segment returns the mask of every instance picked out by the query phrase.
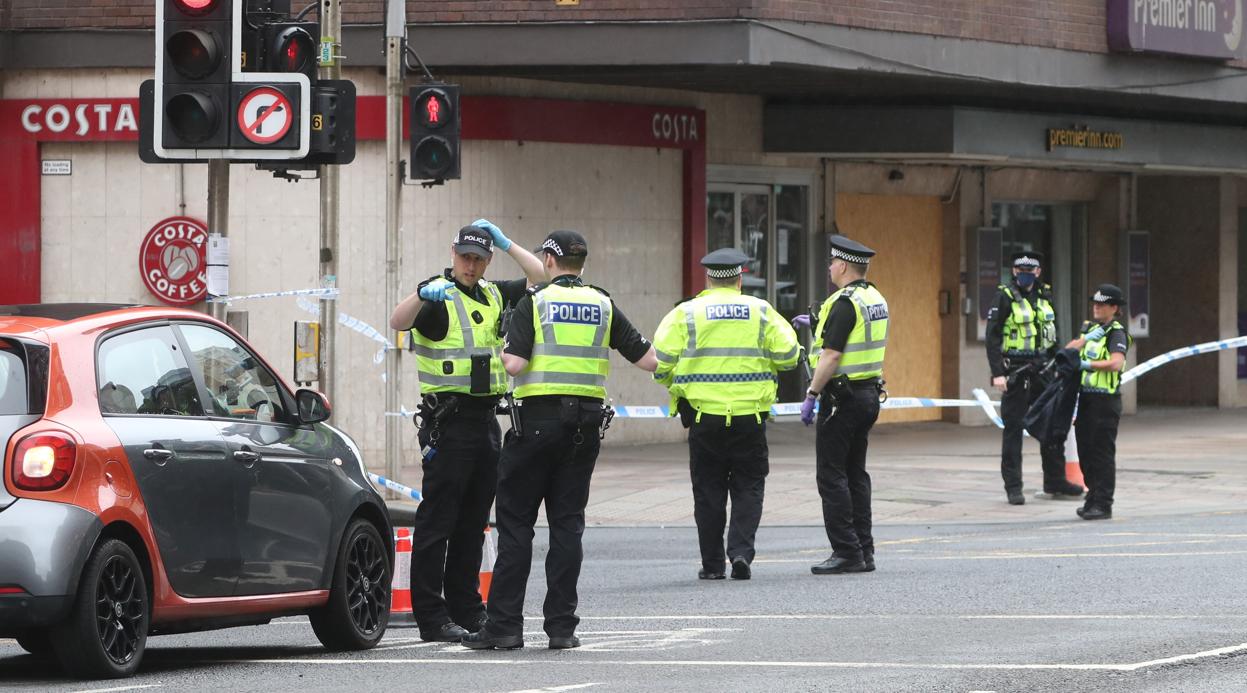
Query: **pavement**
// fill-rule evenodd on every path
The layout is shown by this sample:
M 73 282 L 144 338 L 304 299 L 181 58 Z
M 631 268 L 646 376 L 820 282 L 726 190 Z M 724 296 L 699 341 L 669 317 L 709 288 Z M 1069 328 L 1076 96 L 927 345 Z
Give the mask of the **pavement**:
M 1043 499 L 1035 495 L 1042 487 L 1038 443 L 1025 439 L 1023 467 L 1027 504 L 1013 507 L 1006 502 L 999 470 L 1000 431 L 994 427 L 971 427 L 934 422 L 881 424 L 871 434 L 867 468 L 873 479 L 873 513 L 875 525 L 1033 522 L 1072 519 L 1079 501 Z M 1114 517 L 1122 518 L 1239 510 L 1247 506 L 1247 409 L 1145 408 L 1135 415 L 1123 417 L 1118 436 L 1118 473 Z M 597 462 L 586 519 L 588 526 L 694 527 L 686 444 L 606 445 Z M 814 479 L 814 430 L 791 418 L 768 424 L 770 463 L 762 526 L 821 526 L 821 505 Z M 419 467 L 406 469 L 402 482 L 419 488 Z M 651 426 L 677 426 L 673 421 L 653 420 Z

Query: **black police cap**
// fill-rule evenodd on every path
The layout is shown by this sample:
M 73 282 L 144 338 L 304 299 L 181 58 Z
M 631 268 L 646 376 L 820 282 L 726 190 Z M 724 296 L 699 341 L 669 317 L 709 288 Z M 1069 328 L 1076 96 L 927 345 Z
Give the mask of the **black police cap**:
M 588 256 L 587 241 L 580 233 L 570 230 L 557 230 L 550 233 L 538 249 L 541 252 L 551 253 L 559 257 Z
M 1041 267 L 1043 263 L 1043 254 L 1032 251 L 1025 251 L 1016 253 L 1011 256 L 1011 265 L 1016 268 L 1024 268 L 1037 269 Z
M 839 258 L 851 263 L 860 264 L 869 264 L 871 258 L 876 255 L 876 251 L 858 242 L 841 235 L 831 235 L 829 239 L 832 258 Z
M 737 276 L 742 273 L 744 265 L 750 260 L 749 256 L 743 252 L 731 247 L 712 251 L 701 259 L 701 264 L 707 268 L 707 274 L 713 278 L 729 278 Z
M 1126 301 L 1122 289 L 1115 285 L 1106 283 L 1098 286 L 1096 291 L 1089 299 L 1094 302 L 1109 304 L 1120 306 L 1125 305 Z

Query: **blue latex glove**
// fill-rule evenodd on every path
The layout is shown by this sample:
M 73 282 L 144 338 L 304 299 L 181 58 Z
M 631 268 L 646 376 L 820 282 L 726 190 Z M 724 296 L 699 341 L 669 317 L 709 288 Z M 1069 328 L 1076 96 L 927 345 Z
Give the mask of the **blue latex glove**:
M 504 252 L 509 251 L 512 243 L 503 233 L 500 228 L 488 220 L 483 218 L 472 222 L 472 225 L 480 228 L 490 233 L 493 241 L 494 245 Z
M 1088 341 L 1096 341 L 1102 338 L 1107 333 L 1103 325 L 1098 325 L 1083 336 Z
M 812 424 L 815 418 L 815 412 L 816 398 L 812 396 L 807 396 L 801 407 L 801 421 L 808 426 Z
M 792 319 L 791 323 L 795 330 L 801 327 L 810 327 L 811 323 L 811 319 L 809 314 L 799 314 Z
M 1085 359 L 1080 362 L 1080 371 L 1093 371 L 1092 366 L 1090 361 Z
M 419 289 L 419 296 L 423 299 L 429 301 L 444 301 L 446 298 L 446 292 L 452 286 L 451 282 L 443 278 L 439 278 L 431 281 Z

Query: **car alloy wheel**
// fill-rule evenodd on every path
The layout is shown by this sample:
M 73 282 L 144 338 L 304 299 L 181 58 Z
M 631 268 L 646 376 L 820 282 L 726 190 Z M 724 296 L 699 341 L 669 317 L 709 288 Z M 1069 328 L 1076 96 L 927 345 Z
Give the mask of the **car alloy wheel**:
M 329 598 L 325 604 L 310 611 L 309 616 L 313 631 L 326 648 L 337 651 L 358 651 L 372 648 L 382 639 L 389 622 L 391 565 L 391 556 L 376 526 L 363 518 L 356 518 L 348 524 L 338 551 L 332 575 Z
M 145 606 L 139 585 L 140 575 L 120 556 L 112 556 L 107 560 L 97 583 L 96 594 L 96 628 L 105 654 L 118 666 L 125 666 L 137 653 L 141 637 L 140 632 L 144 619 Z
M 369 533 L 360 533 L 355 536 L 348 553 L 347 575 L 348 605 L 352 620 L 362 634 L 371 635 L 381 624 L 381 614 L 389 609 L 388 585 L 387 581 L 388 565 L 382 548 Z

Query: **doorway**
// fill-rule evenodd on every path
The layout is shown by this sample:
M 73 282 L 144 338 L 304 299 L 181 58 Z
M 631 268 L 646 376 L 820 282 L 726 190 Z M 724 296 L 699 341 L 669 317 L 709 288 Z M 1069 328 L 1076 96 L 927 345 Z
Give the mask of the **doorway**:
M 787 321 L 807 311 L 812 298 L 808 295 L 805 258 L 809 243 L 811 211 L 810 186 L 800 184 L 710 183 L 707 194 L 707 251 L 733 246 L 750 257 L 742 281 L 742 292 L 769 301 Z M 779 400 L 798 401 L 806 385 L 801 369 L 780 373 Z
M 1085 204 L 1012 202 L 994 202 L 992 206 L 992 226 L 1003 229 L 1002 264 L 1008 274 L 1010 256 L 1018 252 L 1035 252 L 1043 254 L 1042 281 L 1052 285 L 1057 321 L 1058 344 L 1063 345 L 1071 339 L 1088 315 L 1086 279 L 1086 245 L 1087 211 Z

